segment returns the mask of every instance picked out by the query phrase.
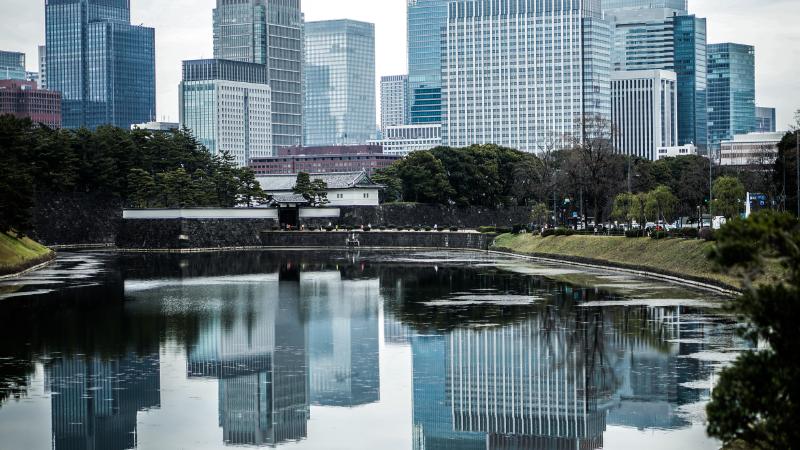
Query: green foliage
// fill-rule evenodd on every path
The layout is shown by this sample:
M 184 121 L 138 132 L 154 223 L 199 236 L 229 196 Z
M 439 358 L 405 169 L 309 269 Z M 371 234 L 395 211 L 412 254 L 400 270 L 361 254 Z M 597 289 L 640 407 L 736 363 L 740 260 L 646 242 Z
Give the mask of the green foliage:
M 758 449 L 791 449 L 800 441 L 800 430 L 795 422 L 800 415 L 800 358 L 800 329 L 797 325 L 800 318 L 800 224 L 791 215 L 765 211 L 755 214 L 746 220 L 737 218 L 731 221 L 718 232 L 718 241 L 711 253 L 711 259 L 722 268 L 740 275 L 746 288 L 744 294 L 733 302 L 732 309 L 745 326 L 743 330 L 745 337 L 765 344 L 766 348 L 755 352 L 745 352 L 733 365 L 722 372 L 708 408 L 709 434 L 727 443 L 739 441 Z M 776 261 L 782 266 L 785 276 L 769 283 L 752 284 L 752 279 L 762 275 L 768 263 Z
M 550 212 L 548 209 L 547 205 L 542 202 L 537 202 L 531 210 L 530 217 L 530 222 L 539 226 L 543 226 L 548 224 L 550 216 Z
M 425 151 L 419 151 L 411 154 L 395 164 L 396 168 L 396 175 L 402 187 L 403 199 L 420 203 L 433 203 L 446 204 L 454 191 L 448 180 L 443 163 L 429 152 Z
M 100 192 L 118 197 L 127 205 L 136 207 L 203 206 L 231 207 L 241 204 L 253 205 L 264 200 L 264 194 L 250 169 L 237 167 L 230 155 L 224 154 L 213 156 L 186 130 L 167 133 L 141 130 L 130 131 L 108 126 L 95 130 L 57 130 L 36 126 L 29 120 L 6 115 L 0 117 L 0 229 L 24 232 L 30 230 L 30 211 L 34 204 L 37 193 L 82 192 Z
M 322 179 L 315 179 L 312 181 L 309 174 L 301 171 L 297 176 L 296 183 L 293 190 L 294 193 L 301 196 L 308 201 L 311 206 L 322 206 L 329 203 L 327 196 L 328 185 Z
M 712 194 L 712 206 L 713 212 L 717 215 L 725 216 L 727 218 L 734 218 L 739 216 L 743 211 L 746 193 L 743 184 L 737 178 L 726 176 L 716 179 L 713 185 Z
M 671 221 L 674 217 L 675 208 L 678 202 L 678 198 L 674 196 L 669 188 L 665 186 L 659 186 L 647 194 L 644 208 L 646 217 L 654 217 L 658 220 Z

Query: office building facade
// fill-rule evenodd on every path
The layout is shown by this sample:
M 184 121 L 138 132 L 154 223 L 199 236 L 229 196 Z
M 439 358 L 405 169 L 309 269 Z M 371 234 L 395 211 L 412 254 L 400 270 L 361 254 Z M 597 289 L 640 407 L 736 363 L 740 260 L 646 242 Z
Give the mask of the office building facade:
M 660 8 L 656 9 L 616 10 L 606 11 L 606 18 L 612 23 L 613 35 L 612 66 L 614 70 L 650 70 L 655 69 L 674 70 L 674 26 L 673 17 L 678 10 Z
M 405 156 L 415 151 L 422 151 L 431 149 L 436 147 L 442 145 L 442 138 L 441 133 L 442 125 L 438 124 L 419 124 L 415 125 L 410 125 L 390 126 L 383 130 L 383 139 L 372 141 L 369 143 L 382 146 L 384 155 Z
M 38 48 L 39 79 L 39 87 L 42 89 L 48 89 L 47 84 L 47 75 L 46 52 L 46 46 L 40 45 Z
M 272 138 L 273 149 L 301 145 L 303 137 L 303 59 L 304 55 L 303 17 L 300 6 L 300 0 L 218 0 L 213 17 L 214 39 L 214 58 L 267 65 L 272 96 Z
M 49 0 L 46 5 L 46 52 L 47 88 L 61 92 L 63 100 L 62 109 L 64 127 L 69 128 L 86 127 L 92 129 L 102 125 L 112 125 L 127 129 L 133 124 L 151 120 L 156 113 L 155 70 L 155 29 L 130 25 L 130 0 Z
M 462 0 L 450 3 L 443 59 L 443 114 L 442 139 L 444 145 L 457 146 L 492 143 L 534 153 L 550 143 L 560 147 L 583 137 L 585 119 L 598 116 L 610 120 L 610 26 L 601 16 L 599 0 L 582 2 L 570 0 L 556 1 L 541 9 L 541 3 L 521 0 L 469 1 Z
M 386 168 L 398 160 L 400 156 L 384 154 L 382 147 L 378 145 L 357 145 L 349 146 L 309 147 L 281 148 L 277 156 L 251 159 L 249 166 L 258 175 L 296 174 L 301 172 L 310 173 L 325 173 L 364 172 L 371 176 L 376 170 Z
M 195 60 L 183 62 L 183 80 L 180 86 L 180 124 L 193 132 L 198 141 L 214 155 L 226 152 L 233 156 L 238 166 L 246 166 L 251 158 L 272 155 L 271 91 L 268 82 L 266 65 L 226 60 Z
M 755 86 L 755 51 L 754 46 L 730 43 L 708 45 L 708 128 L 710 145 L 715 149 L 719 147 L 720 142 L 731 139 L 738 134 L 744 134 L 754 131 L 756 127 Z
M 769 167 L 774 165 L 779 155 L 779 145 L 786 133 L 776 132 L 759 133 L 735 134 L 732 139 L 722 141 L 720 144 L 720 165 L 725 166 L 737 166 L 741 167 L 752 166 L 765 166 Z
M 694 144 L 702 154 L 707 154 L 708 139 L 707 82 L 707 26 L 706 19 L 689 15 L 674 17 L 674 49 L 675 53 L 674 68 L 677 75 L 678 95 L 678 145 Z
M 622 154 L 656 161 L 658 147 L 672 147 L 677 145 L 677 78 L 675 72 L 659 70 L 647 71 L 622 71 L 613 73 L 611 84 L 612 99 L 611 104 L 614 147 Z
M 442 54 L 443 34 L 447 21 L 449 0 L 408 0 L 407 12 L 408 46 L 408 53 L 410 120 L 410 124 L 436 124 L 442 122 L 442 81 L 441 77 L 443 56 Z
M 364 144 L 374 136 L 376 127 L 375 58 L 375 33 L 374 24 L 349 20 L 308 22 L 305 27 L 305 66 L 304 141 L 307 146 L 353 145 Z
M 40 123 L 52 128 L 60 128 L 62 123 L 61 108 L 61 94 L 57 92 L 38 89 L 35 82 L 18 80 L 0 80 L 0 114 L 11 114 L 18 118 L 29 118 L 35 123 Z
M 756 127 L 755 131 L 763 133 L 775 132 L 777 127 L 776 113 L 776 109 L 767 107 L 756 107 Z
M 601 0 L 603 11 L 616 10 L 630 10 L 653 9 L 666 8 L 678 10 L 682 14 L 688 14 L 688 0 Z
M 5 51 L 0 51 L 0 80 L 26 80 L 26 58 L 25 53 Z
M 380 89 L 381 111 L 381 130 L 385 130 L 387 127 L 405 125 L 409 123 L 409 109 L 408 105 L 409 91 L 408 75 L 397 75 L 395 76 L 385 76 L 381 78 Z

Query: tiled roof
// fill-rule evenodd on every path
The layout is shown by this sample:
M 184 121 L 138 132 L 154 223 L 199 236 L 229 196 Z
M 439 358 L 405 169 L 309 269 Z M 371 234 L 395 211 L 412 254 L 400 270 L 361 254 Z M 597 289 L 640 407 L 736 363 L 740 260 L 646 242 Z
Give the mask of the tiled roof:
M 332 173 L 310 174 L 310 180 L 321 179 L 326 183 L 329 189 L 347 189 L 357 187 L 378 187 L 380 186 L 371 181 L 365 172 L 344 172 L 342 173 Z M 262 189 L 267 193 L 274 192 L 292 192 L 296 184 L 297 175 L 293 174 L 287 174 L 285 175 L 262 175 L 257 177 Z
M 272 196 L 273 202 L 283 204 L 288 204 L 292 203 L 297 204 L 301 204 L 310 203 L 302 195 L 294 194 L 277 194 Z

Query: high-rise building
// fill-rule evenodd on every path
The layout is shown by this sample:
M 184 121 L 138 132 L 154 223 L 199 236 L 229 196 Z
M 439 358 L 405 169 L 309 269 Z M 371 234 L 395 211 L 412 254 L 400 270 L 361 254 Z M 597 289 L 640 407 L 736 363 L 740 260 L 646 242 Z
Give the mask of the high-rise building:
M 756 127 L 755 92 L 755 51 L 754 46 L 730 43 L 708 45 L 708 124 L 709 142 L 712 148 L 717 149 L 721 141 L 732 139 L 734 135 L 745 134 L 754 131 Z
M 375 135 L 376 104 L 375 83 L 375 33 L 373 24 L 349 20 L 334 20 L 305 23 L 305 72 L 304 141 L 307 146 L 352 145 L 364 144 Z
M 674 9 L 658 8 L 660 9 L 612 10 L 606 12 L 606 18 L 612 23 L 613 35 L 612 64 L 614 70 L 674 70 L 674 26 L 673 17 L 678 11 Z
M 409 110 L 408 106 L 409 86 L 407 75 L 398 75 L 394 76 L 385 76 L 381 78 L 380 90 L 381 110 L 381 130 L 385 130 L 388 127 L 405 125 L 409 123 Z
M 441 78 L 443 57 L 442 52 L 442 38 L 447 21 L 449 0 L 408 0 L 407 11 L 409 85 L 410 120 L 411 124 L 442 123 L 442 82 Z
M 492 143 L 531 152 L 550 145 L 561 146 L 577 138 L 582 140 L 585 119 L 598 116 L 610 119 L 610 26 L 601 16 L 599 0 L 576 2 L 561 0 L 550 2 L 544 8 L 541 3 L 522 0 L 486 0 L 474 1 L 460 0 L 450 3 L 442 60 L 443 102 L 443 117 L 442 137 L 444 145 L 457 146 Z
M 5 51 L 0 51 L 0 80 L 26 80 L 26 58 L 24 53 Z
M 57 92 L 38 89 L 35 82 L 18 80 L 0 80 L 0 114 L 10 114 L 20 118 L 29 118 L 35 123 L 41 123 L 51 128 L 60 128 L 62 123 L 61 106 L 61 94 Z
M 615 128 L 614 139 L 615 148 L 622 154 L 653 160 L 657 159 L 657 148 L 662 147 L 672 147 L 677 145 L 677 78 L 675 72 L 659 70 L 648 70 L 644 71 L 620 71 L 612 73 L 611 86 L 612 97 L 611 101 L 612 123 Z
M 756 107 L 756 132 L 764 133 L 775 132 L 777 127 L 776 112 L 776 108 L 764 107 Z
M 675 52 L 674 69 L 677 74 L 678 92 L 678 145 L 694 144 L 702 154 L 706 154 L 708 141 L 707 108 L 707 30 L 706 19 L 689 16 L 674 16 L 674 46 Z
M 196 60 L 183 62 L 183 80 L 180 86 L 180 124 L 193 132 L 198 141 L 213 154 L 228 153 L 233 156 L 238 165 L 246 166 L 251 158 L 272 156 L 271 91 L 268 82 L 266 65 L 226 60 Z
M 127 129 L 133 124 L 151 120 L 156 113 L 155 68 L 155 29 L 130 25 L 130 0 L 49 0 L 46 5 L 46 52 L 47 88 L 62 92 L 63 104 L 63 121 L 66 128 L 86 127 L 91 129 L 108 124 Z
M 46 46 L 40 45 L 38 48 L 39 77 L 39 87 L 42 89 L 48 89 L 47 84 L 47 76 L 46 53 Z
M 382 146 L 384 155 L 405 156 L 412 152 L 428 150 L 436 147 L 442 145 L 441 130 L 443 125 L 439 124 L 418 124 L 414 125 L 403 125 L 386 127 L 383 131 L 382 139 L 369 142 L 373 144 Z
M 602 11 L 628 9 L 626 10 L 647 9 L 669 8 L 677 10 L 684 14 L 688 14 L 688 0 L 602 0 Z
M 303 17 L 299 0 L 217 0 L 217 6 L 214 12 L 214 58 L 225 59 L 267 65 L 272 96 L 272 149 L 301 145 L 303 137 L 303 68 L 304 46 Z

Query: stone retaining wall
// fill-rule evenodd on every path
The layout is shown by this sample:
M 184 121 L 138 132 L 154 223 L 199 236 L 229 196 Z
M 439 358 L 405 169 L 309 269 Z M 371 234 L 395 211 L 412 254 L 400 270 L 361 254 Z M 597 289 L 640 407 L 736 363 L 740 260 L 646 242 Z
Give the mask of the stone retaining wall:
M 372 231 L 366 232 L 360 231 L 346 232 L 342 231 L 290 232 L 278 232 L 266 231 L 261 234 L 262 245 L 268 247 L 343 247 L 354 246 L 357 241 L 359 247 L 386 248 L 444 248 L 465 249 L 488 250 L 494 238 L 494 234 L 482 234 L 471 232 L 404 232 Z
M 475 229 L 481 226 L 488 226 L 511 227 L 516 224 L 524 224 L 529 222 L 530 211 L 529 207 L 515 207 L 500 209 L 496 209 L 477 207 L 462 207 L 422 204 L 386 204 L 375 207 L 354 206 L 350 207 L 340 207 L 341 217 L 337 220 L 326 219 L 313 221 L 303 220 L 306 225 L 324 226 L 330 223 L 342 227 L 351 226 L 356 227 L 369 224 L 376 226 L 383 225 L 406 226 L 456 226 L 463 229 Z
M 120 233 L 117 237 L 117 247 L 125 249 L 180 249 L 203 248 L 254 247 L 261 245 L 260 232 L 271 229 L 275 224 L 272 219 L 135 219 L 123 221 Z

